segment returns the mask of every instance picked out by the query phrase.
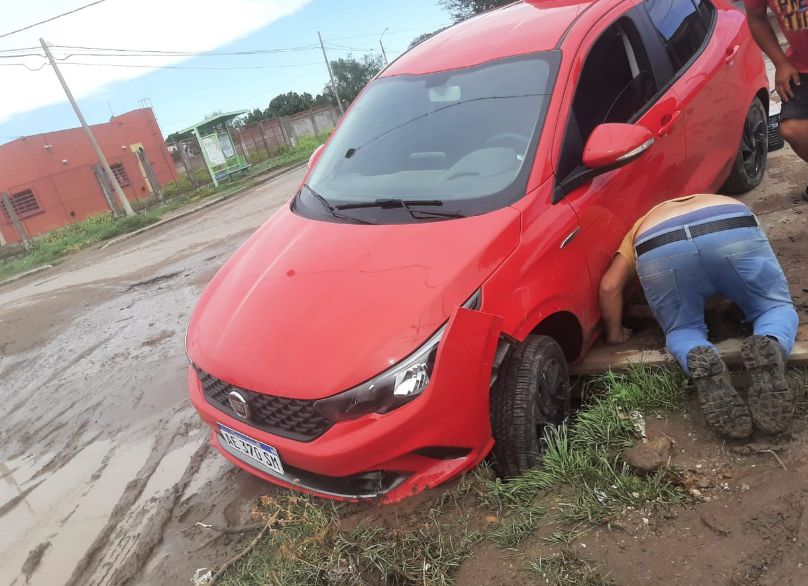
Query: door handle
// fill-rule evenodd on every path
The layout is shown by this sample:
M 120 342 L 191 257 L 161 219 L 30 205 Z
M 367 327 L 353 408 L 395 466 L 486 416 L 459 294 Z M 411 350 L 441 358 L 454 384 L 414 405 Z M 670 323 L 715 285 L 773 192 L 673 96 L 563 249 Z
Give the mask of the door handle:
M 725 60 L 725 64 L 729 65 L 733 64 L 738 53 L 740 49 L 740 45 L 734 45 L 736 46 L 727 48 Z
M 662 119 L 662 125 L 658 131 L 658 136 L 663 137 L 669 134 L 673 128 L 677 123 L 681 115 L 681 110 L 677 110 L 669 114 L 664 115 Z

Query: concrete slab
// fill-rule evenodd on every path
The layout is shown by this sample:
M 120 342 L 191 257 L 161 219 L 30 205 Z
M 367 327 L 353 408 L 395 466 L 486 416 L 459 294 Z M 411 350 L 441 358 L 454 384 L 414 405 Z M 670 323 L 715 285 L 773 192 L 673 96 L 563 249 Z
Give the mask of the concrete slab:
M 623 370 L 639 364 L 658 366 L 675 364 L 673 359 L 664 348 L 654 347 L 639 347 L 635 345 L 612 347 L 599 342 L 589 353 L 583 361 L 571 367 L 570 373 L 574 375 L 591 375 L 598 374 L 612 370 Z M 743 365 L 740 351 L 741 339 L 727 339 L 716 344 L 723 359 L 730 368 Z M 797 341 L 788 363 L 791 367 L 808 367 L 808 342 Z

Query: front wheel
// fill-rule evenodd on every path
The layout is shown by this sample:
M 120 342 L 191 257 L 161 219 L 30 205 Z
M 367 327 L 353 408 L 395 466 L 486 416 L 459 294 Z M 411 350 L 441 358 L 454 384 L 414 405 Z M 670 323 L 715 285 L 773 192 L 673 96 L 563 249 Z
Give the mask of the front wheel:
M 570 389 L 567 363 L 563 351 L 556 341 L 547 336 L 533 335 L 513 349 L 503 364 L 492 392 L 491 403 L 492 428 L 495 442 L 494 451 L 496 469 L 500 476 L 507 477 L 517 476 L 541 464 L 542 438 L 546 426 L 559 424 L 568 417 L 570 410 Z
M 731 194 L 739 194 L 747 192 L 758 186 L 762 181 L 767 166 L 768 144 L 768 119 L 764 106 L 757 97 L 750 107 L 744 125 L 741 143 L 729 177 L 721 190 Z

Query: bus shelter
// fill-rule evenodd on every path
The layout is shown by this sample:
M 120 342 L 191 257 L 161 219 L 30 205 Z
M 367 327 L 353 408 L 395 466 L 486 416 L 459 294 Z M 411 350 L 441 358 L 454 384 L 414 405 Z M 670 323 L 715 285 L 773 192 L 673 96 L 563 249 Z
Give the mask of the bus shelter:
M 220 181 L 230 177 L 234 174 L 247 169 L 251 166 L 245 158 L 236 151 L 230 130 L 232 120 L 246 113 L 247 109 L 233 112 L 215 114 L 181 131 L 182 134 L 191 133 L 196 137 L 209 172 L 215 186 L 218 186 Z

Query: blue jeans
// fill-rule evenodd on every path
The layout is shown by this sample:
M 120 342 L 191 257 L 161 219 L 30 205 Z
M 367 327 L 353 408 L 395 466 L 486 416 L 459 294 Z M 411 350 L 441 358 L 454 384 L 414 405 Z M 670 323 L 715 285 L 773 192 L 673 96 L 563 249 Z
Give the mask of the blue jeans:
M 667 348 L 688 375 L 687 353 L 697 346 L 714 346 L 708 342 L 704 313 L 705 301 L 718 292 L 734 302 L 744 311 L 746 319 L 753 322 L 754 334 L 775 337 L 788 355 L 794 344 L 799 320 L 790 296 L 785 276 L 763 231 L 758 227 L 746 227 L 721 231 L 663 245 L 638 257 L 637 272 L 650 307 L 665 333 Z M 719 213 L 703 219 L 704 210 L 693 224 L 670 225 L 667 221 L 662 231 L 652 229 L 637 238 L 635 245 L 670 230 L 724 218 L 745 215 L 750 213 Z

